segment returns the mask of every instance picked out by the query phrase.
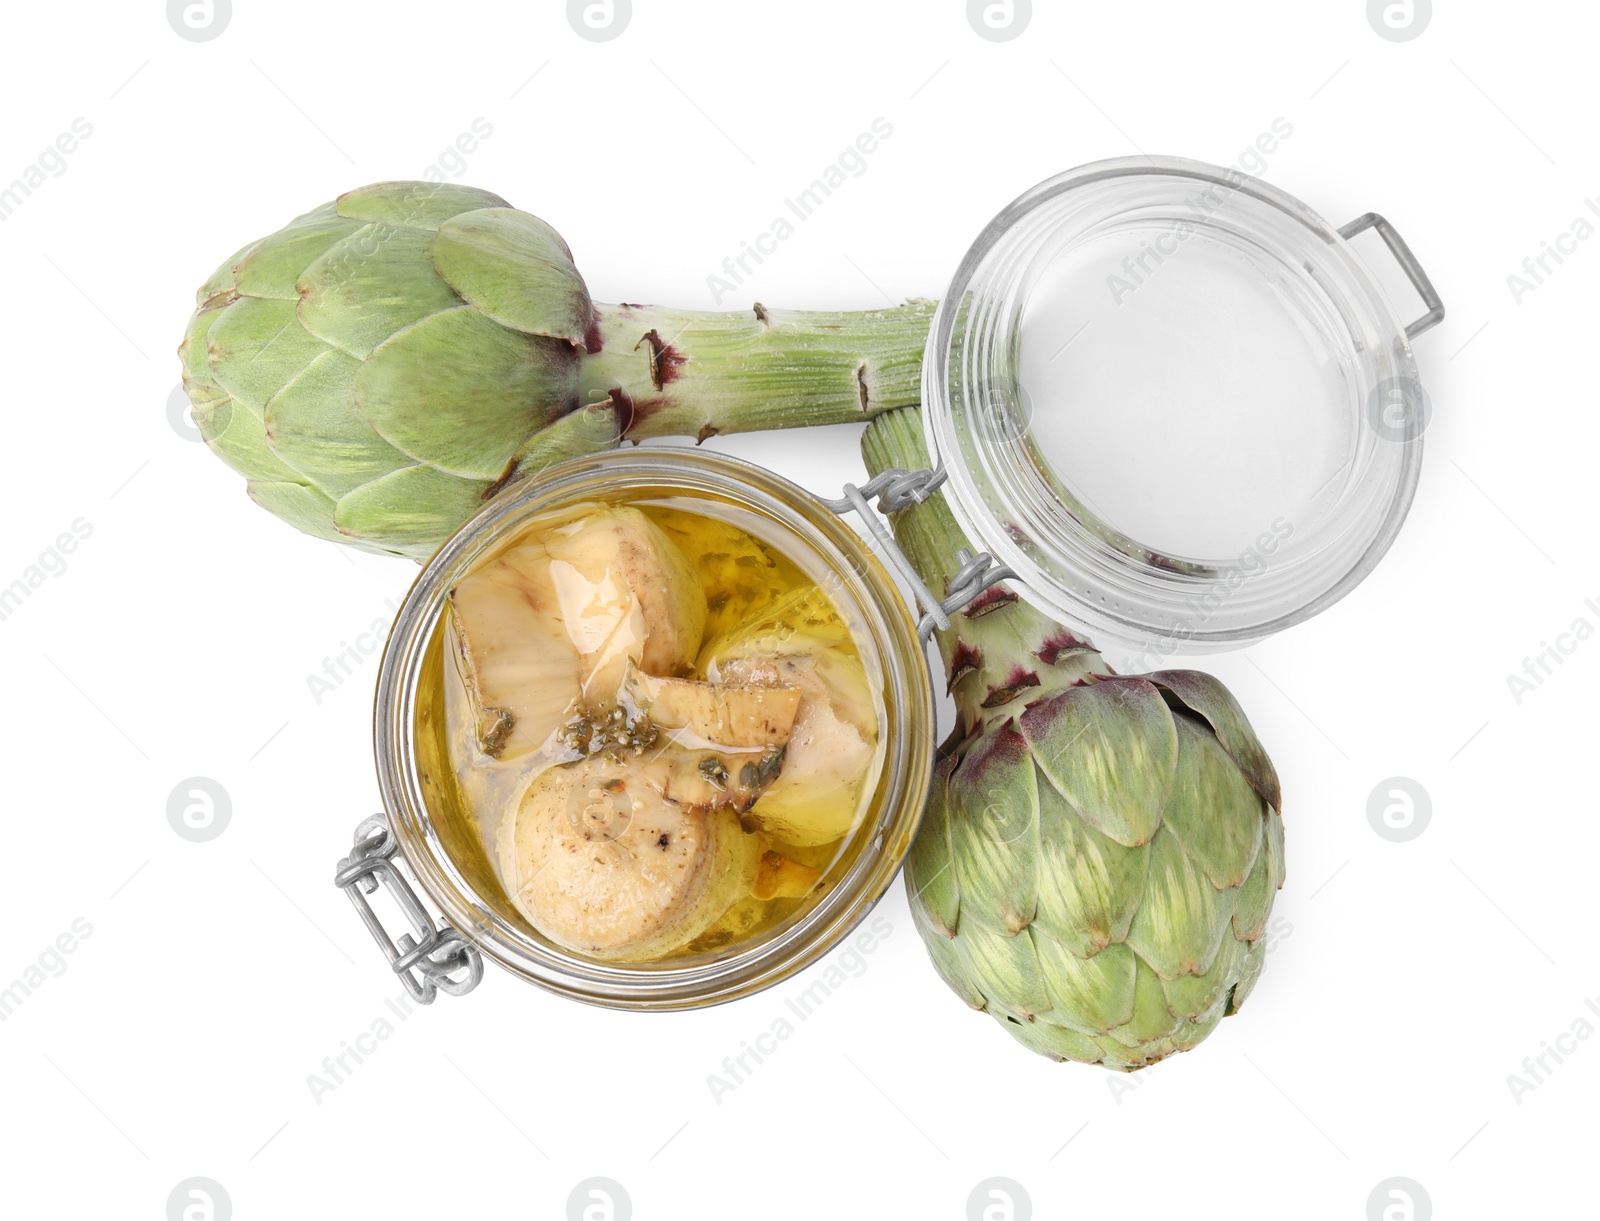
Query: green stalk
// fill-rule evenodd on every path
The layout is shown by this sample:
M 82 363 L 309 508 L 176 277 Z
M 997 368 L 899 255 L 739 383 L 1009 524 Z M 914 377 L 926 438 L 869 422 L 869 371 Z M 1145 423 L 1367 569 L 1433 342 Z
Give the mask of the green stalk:
M 889 309 L 851 312 L 811 312 L 756 309 L 738 313 L 705 312 L 626 304 L 597 306 L 600 349 L 583 358 L 579 378 L 580 404 L 593 404 L 613 397 L 632 409 L 624 437 L 631 440 L 680 435 L 704 439 L 717 434 L 864 421 L 889 410 L 919 403 L 922 354 L 936 303 L 916 300 Z
M 957 704 L 956 741 L 1021 712 L 1026 705 L 1083 681 L 1087 675 L 1112 673 L 1089 641 L 1036 610 L 1003 584 L 993 585 L 963 611 L 953 613 L 950 630 L 936 633 L 950 692 Z M 926 501 L 890 515 L 896 539 L 915 569 L 936 595 L 944 596 L 957 565 L 957 550 L 978 551 L 960 529 L 941 491 Z M 920 410 L 912 408 L 882 414 L 865 430 L 861 450 L 871 476 L 890 468 L 921 469 L 929 465 Z

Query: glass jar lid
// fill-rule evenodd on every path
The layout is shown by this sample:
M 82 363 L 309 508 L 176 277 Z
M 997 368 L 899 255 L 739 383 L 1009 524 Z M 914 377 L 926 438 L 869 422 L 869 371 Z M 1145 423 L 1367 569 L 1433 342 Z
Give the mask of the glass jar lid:
M 1241 646 L 1308 618 L 1350 591 L 1379 561 L 1401 526 L 1416 487 L 1428 410 L 1408 340 L 1442 319 L 1443 308 L 1405 244 L 1383 218 L 1370 214 L 1340 231 L 1291 196 L 1234 170 L 1169 157 L 1097 162 L 1039 184 L 1001 212 L 967 253 L 934 319 L 924 366 L 924 412 L 930 450 L 946 469 L 951 506 L 973 540 L 1016 574 L 1019 592 L 1054 617 L 1150 655 Z M 1347 239 L 1365 227 L 1376 227 L 1431 309 L 1408 329 Z

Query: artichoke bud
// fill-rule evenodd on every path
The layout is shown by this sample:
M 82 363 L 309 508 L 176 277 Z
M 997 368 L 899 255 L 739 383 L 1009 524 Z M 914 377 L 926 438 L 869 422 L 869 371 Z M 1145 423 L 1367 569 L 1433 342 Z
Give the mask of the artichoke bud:
M 595 309 L 565 242 L 549 225 L 485 191 L 452 184 L 396 181 L 352 191 L 236 253 L 203 284 L 179 353 L 196 423 L 212 451 L 246 477 L 251 498 L 309 534 L 424 559 L 503 482 L 560 460 L 617 444 L 620 408 L 604 402 L 578 410 L 579 363 L 595 327 Z

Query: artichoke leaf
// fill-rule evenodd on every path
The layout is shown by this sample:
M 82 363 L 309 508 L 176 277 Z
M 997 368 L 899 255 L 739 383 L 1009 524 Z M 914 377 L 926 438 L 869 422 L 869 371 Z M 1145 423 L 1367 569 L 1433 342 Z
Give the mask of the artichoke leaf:
M 1148 843 L 1129 849 L 1089 826 L 1047 779 L 1037 784 L 1039 812 L 1039 866 L 1036 923 L 1080 958 L 1090 957 L 1105 947 L 1125 940 L 1142 896 L 1149 855 Z
M 1263 817 L 1267 812 L 1266 804 L 1211 734 L 1186 717 L 1175 718 L 1179 747 L 1175 781 L 1164 815 L 1164 826 L 1179 838 L 1188 854 L 1218 889 L 1242 886 L 1259 852 L 1263 836 Z
M 1225 1012 L 1230 1015 L 1239 1012 L 1258 980 L 1264 966 L 1267 949 L 1266 942 L 1258 940 L 1250 949 L 1243 962 L 1238 979 L 1229 995 Z
M 534 434 L 576 406 L 576 364 L 570 345 L 509 330 L 466 305 L 434 314 L 396 333 L 371 353 L 356 383 L 356 399 L 361 414 L 383 437 L 416 460 L 469 479 L 497 480 Z
M 1054 1059 L 1093 1064 L 1102 1062 L 1107 1054 L 1098 1042 L 1075 1030 L 1050 1022 L 1043 1017 L 1028 1023 L 997 1013 L 996 1019 L 1006 1031 L 1029 1049 Z
M 259 419 L 263 419 L 268 401 L 314 359 L 328 349 L 326 344 L 300 326 L 293 302 L 241 296 L 223 309 L 208 333 L 208 362 L 212 379 Z
M 243 246 L 221 264 L 216 269 L 198 289 L 196 295 L 196 306 L 204 306 L 209 301 L 220 294 L 231 294 L 235 288 L 234 272 L 237 265 L 259 244 L 259 240 Z
M 1281 812 L 1282 802 L 1280 782 L 1272 763 L 1237 701 L 1222 682 L 1210 674 L 1197 671 L 1175 670 L 1154 673 L 1148 678 L 1210 724 L 1223 747 L 1239 766 L 1255 788 L 1273 809 Z
M 987 1009 L 987 999 L 974 985 L 963 965 L 950 933 L 945 932 L 931 922 L 924 907 L 913 899 L 911 909 L 914 923 L 922 935 L 923 943 L 938 975 L 969 1007 L 981 1011 Z
M 294 302 L 298 300 L 297 283 L 302 273 L 330 247 L 362 228 L 361 222 L 343 219 L 333 215 L 302 220 L 256 243 L 236 264 L 234 270 L 234 287 L 240 295 Z
M 334 502 L 318 489 L 298 483 L 250 480 L 247 484 L 247 493 L 257 505 L 279 516 L 307 534 L 324 539 L 352 545 L 374 554 L 391 555 L 395 553 L 376 545 L 352 540 L 339 532 L 334 525 Z
M 620 443 L 623 425 L 618 407 L 609 400 L 572 410 L 538 432 L 511 461 L 512 480 L 527 478 L 559 462 L 615 448 Z
M 914 914 L 943 939 L 956 936 L 960 907 L 960 893 L 951 862 L 947 790 L 949 775 L 956 761 L 953 756 L 936 763 L 929 798 L 921 824 L 907 855 L 905 869 L 908 899 Z M 957 991 L 967 995 L 967 989 L 957 987 Z
M 1113 944 L 1088 959 L 1080 958 L 1047 933 L 1035 926 L 1031 931 L 1048 991 L 1055 1003 L 1053 1010 L 1042 1016 L 1054 1023 L 1067 1026 L 1086 1034 L 1104 1034 L 1131 1021 L 1134 1009 L 1137 957 L 1125 946 Z
M 1142 1064 L 1148 1058 L 1159 1058 L 1166 1053 L 1158 1049 L 1154 1056 L 1147 1056 L 1151 1049 L 1140 1046 L 1169 1038 L 1180 1029 L 1183 1020 L 1173 1016 L 1168 1008 L 1161 978 L 1141 956 L 1137 961 L 1133 995 L 1132 1015 L 1127 1023 L 1109 1032 L 1108 1038 L 1128 1048 L 1138 1048 L 1147 1055 L 1137 1061 Z
M 965 920 L 977 919 L 1007 933 L 1017 933 L 1033 920 L 1036 906 L 1039 847 L 1038 802 L 1034 768 L 1026 741 L 1009 723 L 982 737 L 952 771 L 947 790 L 951 858 Z
M 369 542 L 425 560 L 436 549 L 434 540 L 446 535 L 481 506 L 481 501 L 488 484 L 461 479 L 429 467 L 421 465 L 403 468 L 365 484 L 344 495 L 335 505 L 334 520 L 340 535 Z
M 184 384 L 193 403 L 200 406 L 209 401 L 231 397 L 215 382 L 208 364 L 209 336 L 211 328 L 220 317 L 224 307 L 220 302 L 201 306 L 191 317 L 177 352 L 182 366 Z
M 389 337 L 431 315 L 460 306 L 460 297 L 434 272 L 432 254 L 433 235 L 425 230 L 370 223 L 335 243 L 303 270 L 297 284 L 299 320 L 306 330 L 354 357 L 364 359 Z
M 1127 944 L 1162 977 L 1168 980 L 1209 970 L 1218 952 L 1223 936 L 1231 936 L 1231 922 L 1239 893 L 1237 889 L 1217 891 L 1174 834 L 1163 827 L 1152 840 L 1144 897 L 1129 929 Z
M 437 272 L 460 296 L 481 309 L 488 316 L 512 329 L 581 344 L 596 321 L 588 290 L 562 238 L 551 226 L 534 216 L 506 207 L 482 209 L 453 217 L 440 226 L 432 251 Z
M 1168 1009 L 1174 1016 L 1192 1020 L 1198 1020 L 1218 1009 L 1236 982 L 1250 948 L 1247 943 L 1229 935 L 1224 936 L 1210 969 L 1204 975 L 1190 975 L 1162 981 Z
M 337 215 L 345 218 L 432 230 L 456 215 L 481 208 L 510 207 L 506 200 L 490 192 L 457 184 L 402 180 L 369 185 L 343 194 L 336 200 Z
M 316 358 L 267 403 L 265 422 L 267 437 L 271 450 L 336 499 L 368 482 L 414 464 L 410 458 L 383 440 L 355 411 L 354 386 L 362 364 L 341 351 L 329 350 Z
M 1281 816 L 1269 812 L 1264 820 L 1263 845 L 1241 889 L 1233 920 L 1234 936 L 1243 941 L 1254 943 L 1263 935 L 1277 889 L 1281 885 L 1283 848 Z
M 1144 680 L 1118 678 L 1072 687 L 1027 709 L 1020 725 L 1044 773 L 1091 826 L 1126 847 L 1146 843 L 1157 830 L 1172 785 L 1177 753 L 1177 740 L 1171 714 L 1156 688 Z
M 975 921 L 965 921 L 954 943 L 962 963 L 977 989 L 987 998 L 987 1010 L 992 1013 L 1006 1013 L 1024 1021 L 1053 1009 L 1053 1002 L 1046 987 L 1029 930 L 1009 936 Z
M 308 478 L 272 452 L 262 420 L 231 397 L 192 412 L 194 420 L 208 446 L 230 466 L 250 480 L 274 483 L 307 484 Z

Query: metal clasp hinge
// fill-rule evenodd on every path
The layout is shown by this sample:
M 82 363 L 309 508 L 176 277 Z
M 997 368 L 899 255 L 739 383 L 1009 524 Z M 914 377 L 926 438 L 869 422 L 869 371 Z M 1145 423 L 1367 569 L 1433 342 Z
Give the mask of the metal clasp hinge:
M 1012 570 L 996 563 L 988 553 L 973 554 L 964 547 L 955 554 L 959 566 L 948 582 L 946 598 L 938 599 L 928 588 L 870 502 L 875 498 L 883 514 L 926 501 L 946 480 L 947 474 L 942 464 L 931 470 L 908 471 L 898 468 L 886 469 L 861 488 L 846 483 L 842 499 L 822 501 L 832 510 L 841 515 L 855 510 L 893 567 L 912 588 L 921 614 L 918 624 L 918 635 L 925 643 L 936 630 L 948 630 L 950 614 L 966 606 L 996 582 L 1016 577 Z
M 432 1004 L 438 991 L 460 996 L 474 989 L 484 976 L 481 954 L 442 919 L 436 929 L 412 887 L 398 868 L 395 858 L 399 849 L 383 814 L 368 817 L 357 826 L 352 852 L 338 863 L 334 883 L 347 894 L 410 996 L 422 1005 Z M 409 921 L 414 932 L 401 934 L 397 943 L 389 937 L 367 897 L 378 889 L 384 882 Z

